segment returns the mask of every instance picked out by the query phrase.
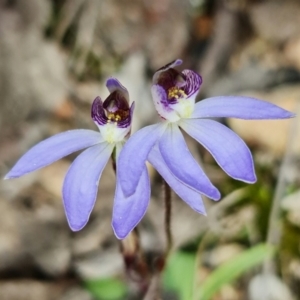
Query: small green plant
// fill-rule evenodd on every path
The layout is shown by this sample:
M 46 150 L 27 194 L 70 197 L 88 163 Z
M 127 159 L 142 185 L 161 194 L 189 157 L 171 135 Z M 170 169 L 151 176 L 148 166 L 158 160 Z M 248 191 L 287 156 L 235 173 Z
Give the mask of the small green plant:
M 259 245 L 244 251 L 234 258 L 223 264 L 214 270 L 208 277 L 197 289 L 193 291 L 193 281 L 196 258 L 195 254 L 180 252 L 176 253 L 171 257 L 165 273 L 164 282 L 166 288 L 174 290 L 178 293 L 180 300 L 208 300 L 212 299 L 213 295 L 219 291 L 221 287 L 234 281 L 254 267 L 262 263 L 265 259 L 274 255 L 275 249 L 265 244 L 259 244 Z
M 125 284 L 119 280 L 117 279 L 111 278 L 107 278 L 105 279 L 91 280 L 85 281 L 84 285 L 89 292 L 98 300 L 119 300 L 124 299 L 124 298 L 127 293 L 127 289 Z

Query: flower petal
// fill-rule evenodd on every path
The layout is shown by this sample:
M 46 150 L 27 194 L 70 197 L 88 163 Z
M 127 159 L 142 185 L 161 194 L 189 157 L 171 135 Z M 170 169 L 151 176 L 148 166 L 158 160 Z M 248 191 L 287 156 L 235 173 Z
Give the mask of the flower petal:
M 143 128 L 134 134 L 125 144 L 121 152 L 118 160 L 118 164 L 117 175 L 122 189 L 126 198 L 134 194 L 143 171 L 145 167 L 145 162 L 147 159 L 149 153 L 153 146 L 162 134 L 166 126 L 164 122 L 159 124 L 151 125 Z
M 91 212 L 95 203 L 98 190 L 98 184 L 103 170 L 111 156 L 114 145 L 102 143 L 86 150 L 76 158 L 70 167 L 65 178 L 63 186 L 63 199 L 65 211 L 70 228 L 74 231 L 78 231 L 84 227 L 88 221 Z
M 166 165 L 157 147 L 153 147 L 148 157 L 148 160 L 164 179 L 167 183 L 177 195 L 189 205 L 192 209 L 201 214 L 206 215 L 206 211 L 200 194 L 196 192 L 175 178 Z
M 94 145 L 102 142 L 103 139 L 100 133 L 95 131 L 89 130 L 80 129 L 78 130 L 72 130 L 57 134 L 41 142 L 36 145 L 23 155 L 11 170 L 6 176 L 5 179 L 12 178 L 16 178 L 28 173 L 46 166 L 74 152 Z
M 128 91 L 116 78 L 110 77 L 106 82 L 106 86 L 111 94 L 112 93 L 115 91 L 118 91 L 122 93 L 122 94 L 127 100 L 129 103 L 129 95 Z
M 117 182 L 116 192 L 115 195 L 112 222 L 112 226 L 116 236 L 119 239 L 124 239 L 134 228 L 138 224 L 145 214 L 149 204 L 150 196 L 150 182 L 146 166 L 145 165 L 141 176 L 134 194 L 126 198 L 123 193 L 120 184 Z
M 192 156 L 177 125 L 175 124 L 169 124 L 169 127 L 165 131 L 159 141 L 159 148 L 163 158 L 166 164 L 175 177 L 179 180 L 187 185 L 191 188 L 203 194 L 212 199 L 216 200 L 220 199 L 220 194 L 218 190 L 213 186 L 209 179 Z
M 223 170 L 231 177 L 248 183 L 253 183 L 256 181 L 256 177 L 254 167 L 252 156 L 250 150 L 241 138 L 231 130 L 225 126 L 215 121 L 206 119 L 186 119 L 180 123 L 180 126 L 191 136 L 206 148 L 212 155 Z
M 182 64 L 182 60 L 181 59 L 177 59 L 173 61 L 162 67 L 156 71 L 153 77 L 153 83 L 156 84 L 159 76 L 160 74 L 161 73 L 166 71 L 170 69 L 180 65 Z
M 101 126 L 106 124 L 107 122 L 107 117 L 104 110 L 103 103 L 100 97 L 98 95 L 94 100 L 92 104 L 91 111 L 91 117 L 96 125 L 100 128 Z
M 199 102 L 195 105 L 195 109 L 191 117 L 192 118 L 224 117 L 228 117 L 244 119 L 283 119 L 295 117 L 296 115 L 271 103 L 253 98 L 240 96 L 221 96 L 219 97 L 214 97 L 205 99 Z
M 199 91 L 200 87 L 202 83 L 202 77 L 194 71 L 186 69 L 182 73 L 185 77 L 186 82 L 184 86 L 184 91 L 186 95 L 187 98 L 189 98 L 193 96 L 196 97 L 196 96 Z

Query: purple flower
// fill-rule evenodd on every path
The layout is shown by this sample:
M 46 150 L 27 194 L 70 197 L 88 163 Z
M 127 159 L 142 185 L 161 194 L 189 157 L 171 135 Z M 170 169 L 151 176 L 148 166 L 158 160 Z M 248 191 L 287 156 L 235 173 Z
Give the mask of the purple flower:
M 179 59 L 158 70 L 153 77 L 152 95 L 156 109 L 162 119 L 161 123 L 145 127 L 133 135 L 124 146 L 119 158 L 120 170 L 127 170 L 118 174 L 119 182 L 126 198 L 134 194 L 139 183 L 141 176 L 145 171 L 145 162 L 148 160 L 178 195 L 197 212 L 205 214 L 205 210 L 200 195 L 202 194 L 214 200 L 220 199 L 220 194 L 218 190 L 210 181 L 201 168 L 196 162 L 189 151 L 180 129 L 182 129 L 207 149 L 215 159 L 221 168 L 232 178 L 249 183 L 254 183 L 256 178 L 252 156 L 248 148 L 241 138 L 224 125 L 207 118 L 224 117 L 231 117 L 245 119 L 284 119 L 294 117 L 292 113 L 270 103 L 253 98 L 238 96 L 223 96 L 209 98 L 195 104 L 195 99 L 202 82 L 201 76 L 190 70 L 178 71 L 173 68 L 183 63 Z M 128 202 L 120 202 L 117 198 L 115 204 L 119 209 L 118 219 L 113 217 L 113 226 L 117 236 L 124 237 L 133 228 L 127 228 L 126 233 L 119 219 L 124 218 L 128 213 Z M 141 200 L 136 210 L 145 209 L 146 205 Z
M 110 94 L 104 102 L 97 96 L 92 105 L 91 116 L 98 127 L 100 132 L 82 129 L 66 131 L 51 137 L 37 144 L 24 155 L 20 159 L 6 176 L 5 179 L 20 177 L 25 174 L 46 166 L 76 151 L 88 148 L 77 157 L 70 167 L 66 175 L 63 185 L 63 201 L 66 214 L 69 225 L 72 230 L 77 231 L 83 228 L 88 221 L 91 212 L 94 206 L 97 194 L 99 181 L 103 170 L 112 155 L 118 155 L 130 132 L 132 116 L 134 108 L 134 104 L 129 107 L 129 97 L 128 92 L 115 78 L 109 78 L 106 84 Z M 140 184 L 132 195 L 125 200 L 121 189 L 117 186 L 115 197 L 120 201 L 134 202 L 136 198 L 149 200 L 150 194 L 148 175 L 144 173 L 141 177 Z

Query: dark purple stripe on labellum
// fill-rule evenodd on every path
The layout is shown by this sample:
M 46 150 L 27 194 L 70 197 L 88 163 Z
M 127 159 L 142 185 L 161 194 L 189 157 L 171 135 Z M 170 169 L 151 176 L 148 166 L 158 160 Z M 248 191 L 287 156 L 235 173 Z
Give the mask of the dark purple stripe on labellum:
M 107 122 L 107 117 L 106 117 L 101 98 L 98 96 L 97 96 L 94 101 L 92 105 L 91 114 L 92 119 L 99 125 L 105 125 Z
M 125 118 L 125 119 L 118 122 L 117 125 L 120 128 L 125 128 L 131 126 L 132 118 L 135 105 L 134 102 L 133 102 L 130 108 L 130 111 L 128 117 Z
M 184 75 L 186 82 L 184 86 L 182 88 L 187 96 L 188 97 L 189 97 L 198 92 L 202 83 L 202 77 L 198 74 L 197 73 L 192 71 L 193 70 L 185 70 L 181 73 Z
M 120 128 L 126 128 L 130 126 L 131 126 L 132 118 L 135 105 L 135 103 L 133 102 L 130 108 L 128 116 L 126 118 L 122 119 L 121 120 L 117 122 L 117 126 Z
M 126 128 L 130 126 L 131 124 L 131 118 L 130 116 L 125 119 L 118 122 L 117 123 L 117 127 L 122 128 Z

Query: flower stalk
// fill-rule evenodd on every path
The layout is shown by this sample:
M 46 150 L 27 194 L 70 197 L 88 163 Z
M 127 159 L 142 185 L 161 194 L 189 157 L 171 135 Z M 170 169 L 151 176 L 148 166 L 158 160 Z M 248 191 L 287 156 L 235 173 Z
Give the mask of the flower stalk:
M 171 189 L 167 182 L 164 179 L 164 191 L 165 211 L 165 231 L 167 243 L 166 244 L 165 260 L 166 260 L 170 253 L 172 249 L 173 245 L 173 238 L 171 228 L 171 223 L 172 203 L 172 194 Z
M 138 285 L 138 290 L 140 295 L 145 295 L 149 287 L 150 281 L 150 274 L 148 266 L 145 260 L 145 257 L 141 248 L 140 243 L 139 233 L 136 227 L 126 238 L 120 241 L 120 248 L 123 259 L 125 266 L 125 270 L 129 280 L 133 282 Z

